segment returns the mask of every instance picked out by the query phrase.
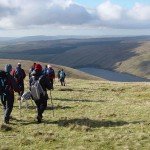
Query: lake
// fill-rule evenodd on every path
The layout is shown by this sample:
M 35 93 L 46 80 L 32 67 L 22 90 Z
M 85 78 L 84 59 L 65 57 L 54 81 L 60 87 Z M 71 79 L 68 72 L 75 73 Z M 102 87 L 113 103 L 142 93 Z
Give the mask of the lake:
M 121 73 L 107 70 L 103 69 L 91 68 L 78 68 L 79 70 L 90 74 L 93 75 L 103 78 L 110 81 L 126 82 L 149 82 L 150 80 L 142 78 L 129 74 L 125 73 Z

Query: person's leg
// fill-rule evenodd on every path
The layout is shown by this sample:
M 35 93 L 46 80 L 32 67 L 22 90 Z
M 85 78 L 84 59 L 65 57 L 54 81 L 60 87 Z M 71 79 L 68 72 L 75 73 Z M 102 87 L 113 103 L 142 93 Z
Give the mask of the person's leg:
M 61 86 L 63 86 L 63 80 L 64 79 L 60 78 Z
M 19 89 L 20 91 L 19 96 L 22 96 L 24 92 L 24 84 L 25 83 L 21 82 L 19 84 Z
M 43 116 L 44 115 L 42 115 L 47 106 L 47 100 L 40 100 L 36 102 L 35 102 L 37 106 L 37 111 L 38 115 L 37 113 L 37 119 L 40 124 Z
M 65 78 L 64 80 L 64 87 L 65 85 Z
M 4 121 L 5 123 L 9 123 L 10 115 L 13 109 L 14 99 L 14 95 L 9 95 L 8 97 L 7 95 L 6 102 L 6 109 L 4 115 Z
M 63 86 L 65 86 L 65 82 L 63 77 L 62 81 L 63 79 Z
M 6 104 L 6 99 L 4 99 L 4 96 L 1 96 L 1 102 L 3 106 L 3 110 L 4 118 L 5 118 Z
M 37 109 L 37 116 L 36 117 L 38 122 L 40 123 L 41 122 L 40 119 L 39 115 L 40 113 L 40 102 L 39 101 L 35 101 L 35 102 Z
M 42 119 L 44 111 L 46 110 L 47 106 L 47 100 L 42 100 L 40 106 L 40 110 L 38 114 L 38 116 Z
M 22 82 L 22 86 L 21 95 L 22 96 L 24 92 L 24 82 Z
M 50 81 L 52 84 L 52 90 L 53 88 L 53 79 L 50 79 Z

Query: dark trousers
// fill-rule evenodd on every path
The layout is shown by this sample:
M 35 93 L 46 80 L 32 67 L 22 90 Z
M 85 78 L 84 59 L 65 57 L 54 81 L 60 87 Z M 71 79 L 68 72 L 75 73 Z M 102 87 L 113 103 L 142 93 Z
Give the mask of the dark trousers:
M 53 79 L 49 79 L 52 85 L 52 90 L 54 88 L 53 85 Z
M 19 96 L 22 96 L 24 92 L 24 83 L 23 82 L 19 82 L 18 85 L 19 89 L 20 93 L 19 91 Z
M 35 103 L 37 107 L 37 114 L 38 112 L 37 116 L 41 118 L 44 117 L 42 115 L 47 106 L 47 100 L 37 100 L 39 101 L 35 101 Z
M 60 78 L 61 85 L 64 86 L 65 86 L 65 78 L 61 77 L 63 78 Z
M 3 106 L 4 114 L 4 121 L 9 121 L 10 117 L 10 115 L 13 109 L 14 99 L 14 95 L 9 95 L 5 96 L 1 96 L 1 101 Z

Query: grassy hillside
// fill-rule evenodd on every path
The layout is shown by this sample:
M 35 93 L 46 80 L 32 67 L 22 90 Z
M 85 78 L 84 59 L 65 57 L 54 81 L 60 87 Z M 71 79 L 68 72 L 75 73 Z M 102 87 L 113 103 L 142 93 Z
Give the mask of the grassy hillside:
M 145 42 L 143 43 L 138 47 L 134 49 L 133 50 L 134 53 L 136 53 L 136 55 L 122 62 L 118 65 L 116 70 L 123 72 L 127 72 L 133 74 L 138 75 L 142 77 L 142 76 L 147 78 L 150 79 L 150 42 Z
M 96 80 L 104 80 L 104 79 L 94 76 L 88 74 L 83 72 L 79 71 L 78 70 L 63 66 L 52 64 L 51 64 L 53 68 L 55 71 L 56 77 L 57 75 L 58 70 L 62 69 L 63 68 L 66 73 L 67 77 L 76 78 L 82 79 L 86 79 L 91 80 L 89 79 Z M 22 68 L 25 70 L 27 75 L 28 75 L 29 70 L 31 66 L 32 66 L 34 62 L 32 61 L 23 60 L 5 59 L 0 59 L 0 69 L 4 69 L 5 65 L 8 64 L 12 64 L 13 68 L 17 68 L 16 67 L 19 61 L 22 65 Z M 43 67 L 43 69 L 46 64 L 47 66 L 47 63 L 37 62 L 35 63 L 40 63 Z
M 150 43 L 150 37 L 126 37 L 122 38 L 107 38 L 85 39 L 68 39 L 43 41 L 21 42 L 17 42 L 9 44 L 0 44 L 0 58 L 7 58 L 24 59 L 38 61 L 46 62 L 50 62 L 56 64 L 67 66 L 75 68 L 84 67 L 93 67 L 116 71 L 129 73 L 141 77 L 150 78 L 150 72 L 149 74 L 150 66 L 150 51 L 149 47 Z
M 55 82 L 55 89 L 52 93 L 53 102 L 55 107 L 54 117 L 52 116 L 51 103 L 49 99 L 48 104 L 48 109 L 45 111 L 43 123 L 37 124 L 34 119 L 36 111 L 31 102 L 30 103 L 30 107 L 27 111 L 24 106 L 22 108 L 20 113 L 17 102 L 16 100 L 12 115 L 11 124 L 7 126 L 2 124 L 0 131 L 1 138 L 0 139 L 0 149 L 5 150 L 17 149 L 22 150 L 28 149 L 47 150 L 51 149 L 69 150 L 108 150 L 113 149 L 117 150 L 136 149 L 150 149 L 150 125 L 149 111 L 150 103 L 150 83 L 120 83 L 101 81 L 74 79 L 66 79 L 67 87 L 61 87 L 59 82 Z M 0 113 L 2 116 L 2 109 Z M 26 82 L 26 87 L 28 86 Z

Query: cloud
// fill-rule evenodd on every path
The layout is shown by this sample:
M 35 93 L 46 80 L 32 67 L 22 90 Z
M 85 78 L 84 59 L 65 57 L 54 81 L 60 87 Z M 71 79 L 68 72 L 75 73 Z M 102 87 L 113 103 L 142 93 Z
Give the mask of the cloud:
M 99 18 L 99 25 L 107 27 L 117 28 L 124 29 L 146 28 L 150 28 L 150 6 L 146 6 L 139 3 L 137 3 L 130 9 L 126 9 L 116 4 L 114 4 L 109 1 L 105 1 L 104 3 L 100 4 L 97 8 L 97 15 Z
M 90 11 L 85 7 L 78 4 L 73 1 L 75 0 L 29 0 L 31 1 L 23 0 L 0 0 L 0 29 L 11 29 L 26 28 L 38 26 L 50 26 L 70 27 L 74 27 L 78 28 L 85 27 L 90 27 L 97 28 L 101 27 L 120 28 L 129 28 L 127 29 L 134 28 L 150 28 L 150 6 L 143 5 L 137 2 L 131 9 L 126 9 L 120 6 L 109 1 L 105 1 L 98 6 L 94 10 Z
M 150 6 L 143 5 L 139 3 L 136 3 L 134 7 L 130 10 L 128 12 L 129 17 L 133 18 L 134 20 L 145 21 L 150 21 Z
M 44 25 L 51 24 L 70 25 L 78 25 L 86 23 L 90 21 L 91 20 L 91 16 L 87 10 L 82 6 L 78 5 L 74 3 L 70 0 L 56 0 L 58 1 L 52 0 L 31 0 L 27 2 L 28 1 L 22 0 L 0 0 L 0 7 L 1 8 L 0 24 L 2 24 L 2 21 L 7 18 L 8 19 L 12 21 L 12 24 L 17 27 L 21 27 L 33 25 Z
M 123 10 L 119 5 L 113 4 L 109 1 L 107 1 L 98 6 L 97 10 L 98 12 L 98 14 L 101 20 L 117 20 L 121 18 L 123 11 Z

